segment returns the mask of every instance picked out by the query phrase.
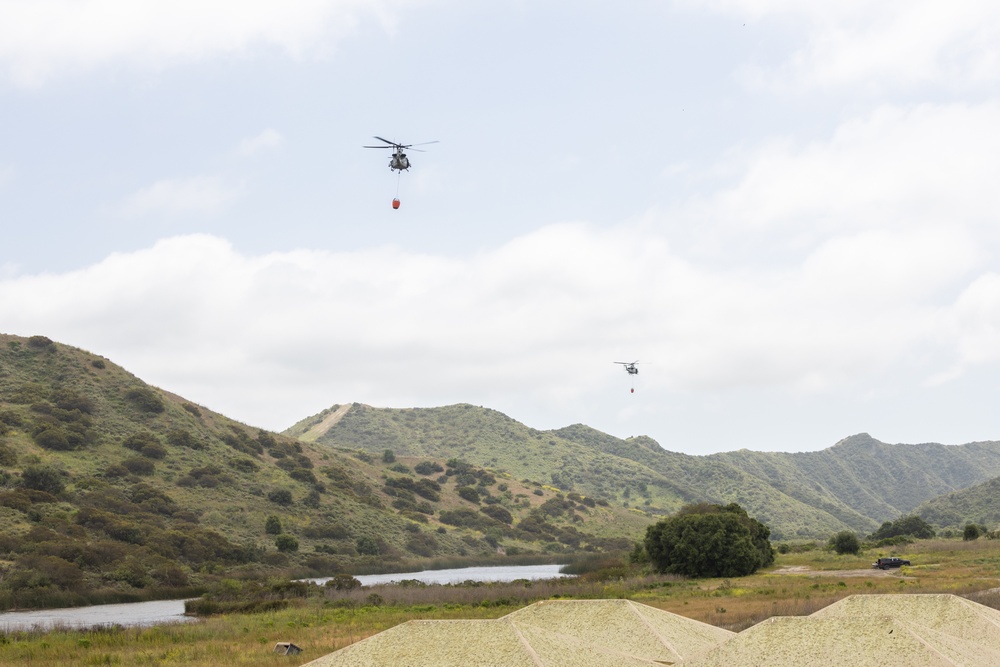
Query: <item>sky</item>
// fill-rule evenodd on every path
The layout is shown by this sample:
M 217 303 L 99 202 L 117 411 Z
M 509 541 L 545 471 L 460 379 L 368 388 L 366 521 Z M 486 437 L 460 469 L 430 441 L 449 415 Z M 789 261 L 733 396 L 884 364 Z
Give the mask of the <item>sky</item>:
M 145 381 L 250 425 L 279 431 L 329 406 L 351 402 L 398 409 L 467 403 L 489 407 L 540 430 L 582 423 L 619 437 L 648 434 L 668 450 L 698 455 L 739 449 L 811 452 L 863 431 L 888 443 L 962 443 L 1000 438 L 1000 135 L 1000 4 L 987 0 L 625 0 L 618 2 L 399 0 L 0 0 L 0 333 L 49 337 L 111 359 Z M 388 169 L 389 151 L 365 149 L 375 135 L 403 143 L 430 142 L 401 176 Z M 631 378 L 616 361 L 637 361 L 640 373 Z

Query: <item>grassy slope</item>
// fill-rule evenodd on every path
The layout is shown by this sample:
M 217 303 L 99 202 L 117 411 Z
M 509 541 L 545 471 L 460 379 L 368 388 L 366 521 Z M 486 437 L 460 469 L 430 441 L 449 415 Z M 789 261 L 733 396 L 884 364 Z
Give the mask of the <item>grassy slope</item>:
M 1000 473 L 1000 442 L 961 445 L 885 445 L 864 434 L 851 437 L 824 451 L 794 454 L 741 451 L 698 457 L 667 451 L 647 437 L 619 439 L 580 424 L 544 433 L 525 426 L 494 410 L 458 405 L 427 409 L 378 409 L 354 403 L 345 413 L 344 406 L 335 406 L 290 428 L 286 435 L 306 434 L 317 443 L 381 452 L 387 448 L 399 453 L 440 458 L 455 457 L 510 473 L 514 477 L 540 481 L 638 507 L 654 516 L 672 511 L 688 501 L 738 502 L 769 525 L 777 538 L 824 537 L 843 528 L 865 533 L 938 495 L 974 485 Z M 335 410 L 340 418 L 320 426 Z
M 317 435 L 314 427 L 340 405 L 302 421 L 285 432 L 289 435 L 310 432 L 318 443 L 342 447 L 357 447 L 377 454 L 388 448 L 399 454 L 443 458 L 454 457 L 509 473 L 515 478 L 536 481 L 608 499 L 613 506 L 628 503 L 632 511 L 647 512 L 646 524 L 686 503 L 704 500 L 723 503 L 738 502 L 771 526 L 776 538 L 829 533 L 846 528 L 846 524 L 827 512 L 801 502 L 737 468 L 720 461 L 668 452 L 648 438 L 617 439 L 582 425 L 544 432 L 532 429 L 496 411 L 463 404 L 429 409 L 379 409 L 356 404 L 324 433 Z
M 608 548 L 607 538 L 637 539 L 650 518 L 622 507 L 587 506 L 559 498 L 558 490 L 502 477 L 479 488 L 520 521 L 549 501 L 564 503 L 543 516 L 550 533 L 527 535 L 495 523 L 492 541 L 485 535 L 487 524 L 461 528 L 440 523 L 441 511 L 464 509 L 476 512 L 483 506 L 458 497 L 456 477 L 418 475 L 411 470 L 423 458 L 400 456 L 395 463 L 318 443 L 310 443 L 249 427 L 145 383 L 112 362 L 86 351 L 48 341 L 0 334 L 0 568 L 24 573 L 37 565 L 39 557 L 61 559 L 48 562 L 83 571 L 80 585 L 53 586 L 66 596 L 74 590 L 102 590 L 109 595 L 146 595 L 161 583 L 140 575 L 163 567 L 180 569 L 177 579 L 196 586 L 214 574 L 329 574 L 344 568 L 393 569 L 392 562 L 422 558 L 496 557 L 496 542 L 524 553 L 549 553 L 578 548 Z M 440 498 L 423 504 L 433 515 L 399 509 L 400 494 L 385 485 L 389 479 L 442 480 Z M 277 516 L 284 532 L 299 541 L 299 551 L 280 553 L 264 526 L 268 516 Z M 56 477 L 64 488 L 47 493 L 26 489 L 27 473 L 41 469 Z M 81 441 L 66 449 L 38 436 L 45 426 Z M 135 434 L 144 434 L 154 449 L 143 454 L 123 446 Z M 228 557 L 181 548 L 201 539 L 220 552 L 240 552 Z M 381 553 L 369 557 L 356 551 L 361 537 L 375 541 Z M 268 499 L 275 490 L 289 491 L 293 502 L 285 506 Z M 37 593 L 51 584 L 34 579 L 21 585 Z M 0 597 L 12 602 L 0 581 Z M 159 497 L 143 502 L 140 493 Z
M 991 530 L 1000 525 L 1000 476 L 972 487 L 937 497 L 918 506 L 913 512 L 934 525 L 961 529 L 969 523 L 985 526 Z

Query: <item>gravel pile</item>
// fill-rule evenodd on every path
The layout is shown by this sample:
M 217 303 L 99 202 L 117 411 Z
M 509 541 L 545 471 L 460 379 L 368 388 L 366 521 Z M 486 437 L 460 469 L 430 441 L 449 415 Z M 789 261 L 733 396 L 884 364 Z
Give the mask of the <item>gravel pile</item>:
M 744 631 L 729 641 L 683 663 L 683 667 L 750 667 L 754 666 L 783 667 L 940 667 L 1000 665 L 1000 612 L 952 595 L 861 595 L 849 597 L 808 617 L 774 617 Z
M 309 667 L 373 666 L 432 667 L 645 667 L 676 664 L 683 659 L 703 652 L 736 635 L 726 630 L 626 600 L 594 600 L 590 601 L 546 601 L 537 603 L 496 620 L 444 621 L 410 621 L 309 663 Z

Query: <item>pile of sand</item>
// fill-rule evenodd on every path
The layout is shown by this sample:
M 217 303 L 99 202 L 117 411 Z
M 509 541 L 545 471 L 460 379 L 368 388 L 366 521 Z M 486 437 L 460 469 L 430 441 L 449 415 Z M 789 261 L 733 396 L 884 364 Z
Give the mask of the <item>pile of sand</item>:
M 309 663 L 310 667 L 397 665 L 408 667 L 471 667 L 492 665 L 511 667 L 648 667 L 652 664 L 671 665 L 703 652 L 735 635 L 729 631 L 627 600 L 595 600 L 577 601 L 541 601 L 496 620 L 445 621 L 410 621 Z

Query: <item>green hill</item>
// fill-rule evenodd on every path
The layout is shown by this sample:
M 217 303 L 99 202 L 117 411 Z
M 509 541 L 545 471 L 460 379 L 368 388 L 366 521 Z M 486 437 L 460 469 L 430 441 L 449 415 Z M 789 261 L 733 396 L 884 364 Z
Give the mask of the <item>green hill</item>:
M 373 455 L 296 439 L 244 425 L 144 382 L 103 357 L 38 336 L 26 338 L 0 334 L 0 608 L 139 599 L 185 594 L 218 576 L 329 575 L 349 568 L 398 569 L 410 560 L 433 558 L 484 558 L 506 553 L 542 554 L 627 548 L 649 519 L 628 509 L 487 472 L 478 466 L 431 457 L 383 457 L 384 444 Z
M 424 409 L 381 409 L 357 404 L 335 407 L 300 422 L 284 433 L 320 444 L 379 452 L 386 448 L 405 455 L 461 459 L 524 479 L 547 483 L 561 489 L 589 494 L 648 514 L 651 520 L 690 502 L 738 503 L 771 527 L 774 538 L 825 537 L 844 529 L 867 533 L 936 496 L 973 485 L 1000 474 L 1000 443 L 989 442 L 950 447 L 936 444 L 888 445 L 863 434 L 848 438 L 823 451 L 804 453 L 771 453 L 742 450 L 707 456 L 693 456 L 667 451 L 648 437 L 620 439 L 579 424 L 551 431 L 534 430 L 494 410 L 463 405 Z
M 961 530 L 966 525 L 970 523 L 984 526 L 993 531 L 1000 525 L 1000 476 L 980 484 L 958 491 L 945 494 L 921 504 L 914 509 L 913 513 L 936 526 Z

